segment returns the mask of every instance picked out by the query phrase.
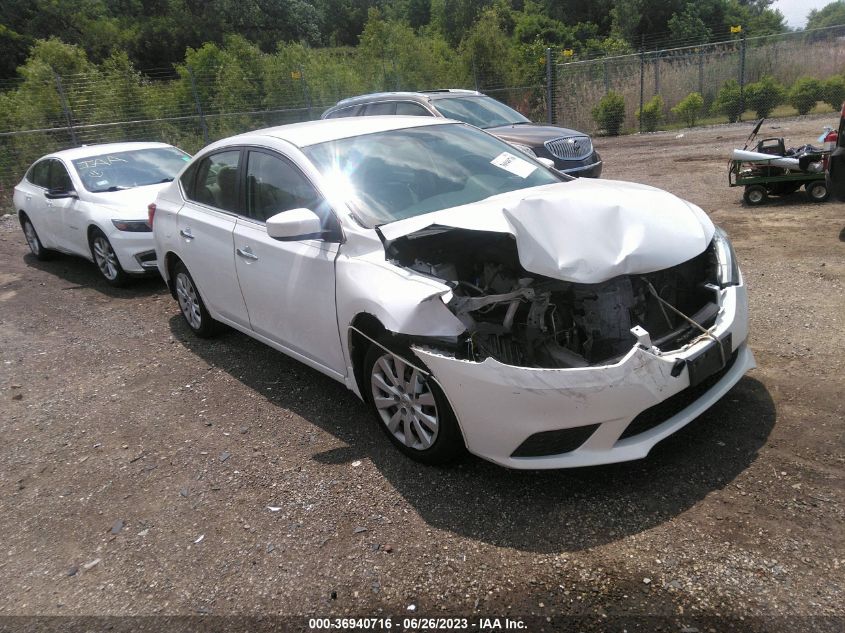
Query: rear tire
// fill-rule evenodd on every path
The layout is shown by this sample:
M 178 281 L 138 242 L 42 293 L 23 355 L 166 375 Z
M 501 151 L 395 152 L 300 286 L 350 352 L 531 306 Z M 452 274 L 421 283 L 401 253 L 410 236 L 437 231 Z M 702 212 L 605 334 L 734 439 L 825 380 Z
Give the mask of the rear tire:
M 188 326 L 198 337 L 205 338 L 213 337 L 217 330 L 217 323 L 210 315 L 197 289 L 193 279 L 185 266 L 180 260 L 173 265 L 173 282 L 178 303 L 183 317 Z
M 31 253 L 40 261 L 45 261 L 49 259 L 53 256 L 54 252 L 44 248 L 30 219 L 24 214 L 21 215 L 21 224 L 23 232 Z
M 751 206 L 755 206 L 763 204 L 768 200 L 768 193 L 765 187 L 761 185 L 750 185 L 745 187 L 743 198 L 746 203 Z
M 392 354 L 372 343 L 366 354 L 363 367 L 363 375 L 365 382 L 365 396 L 380 427 L 394 445 L 407 456 L 417 461 L 432 465 L 440 465 L 454 462 L 464 455 L 466 451 L 456 418 L 447 399 L 437 383 Z M 410 349 L 402 355 L 410 360 Z
M 811 201 L 817 203 L 824 202 L 830 197 L 830 193 L 825 182 L 821 180 L 817 180 L 805 185 L 805 189 Z

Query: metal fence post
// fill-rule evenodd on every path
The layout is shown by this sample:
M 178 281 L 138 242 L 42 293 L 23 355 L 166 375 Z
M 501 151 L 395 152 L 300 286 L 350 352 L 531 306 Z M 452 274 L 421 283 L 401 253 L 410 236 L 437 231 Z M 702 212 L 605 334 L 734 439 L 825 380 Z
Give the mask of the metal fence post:
M 547 113 L 547 121 L 550 125 L 554 124 L 554 86 L 552 62 L 552 49 L 548 46 L 546 49 L 546 91 Z
M 639 103 L 639 111 L 641 114 L 644 106 L 644 92 L 645 70 L 645 52 L 643 48 L 640 49 L 640 80 Z M 642 120 L 642 115 L 639 118 L 639 133 L 642 133 L 643 129 Z
M 745 33 L 743 30 L 741 33 L 740 58 L 740 78 L 739 82 L 740 86 L 740 109 L 738 121 L 742 121 L 742 115 L 745 110 L 745 95 L 744 91 L 745 83 L 746 61 L 746 40 Z
M 79 145 L 75 130 L 72 121 L 72 114 L 60 76 L 56 73 L 54 73 L 57 91 L 59 95 L 62 109 L 64 114 L 68 130 L 69 131 L 72 143 L 75 147 Z
M 610 85 L 609 70 L 607 61 L 605 58 L 603 65 L 604 81 L 605 89 L 605 93 L 608 93 L 610 90 Z
M 313 119 L 312 107 L 312 103 L 310 93 L 304 73 L 302 66 L 300 65 L 298 68 L 301 83 L 302 83 L 303 96 L 306 107 L 308 111 L 308 119 L 311 120 Z
M 479 91 L 479 86 L 477 70 L 476 61 L 473 55 L 472 62 L 472 67 L 473 79 L 476 93 Z
M 194 74 L 190 66 L 185 66 L 190 79 L 192 91 L 195 102 L 195 107 L 198 114 L 203 135 L 204 144 L 208 144 L 210 141 L 208 129 L 197 88 Z
M 699 75 L 699 94 L 704 96 L 704 50 L 702 46 L 699 50 L 699 58 L 698 62 L 699 68 L 698 67 Z

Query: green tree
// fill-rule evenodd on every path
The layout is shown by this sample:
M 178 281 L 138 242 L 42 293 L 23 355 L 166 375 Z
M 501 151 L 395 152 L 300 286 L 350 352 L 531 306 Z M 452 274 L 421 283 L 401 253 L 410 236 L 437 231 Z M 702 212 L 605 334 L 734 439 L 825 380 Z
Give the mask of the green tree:
M 845 2 L 840 0 L 830 3 L 820 9 L 814 9 L 809 12 L 806 29 L 810 29 L 821 28 L 845 24 Z
M 704 98 L 697 92 L 692 92 L 671 109 L 672 113 L 685 122 L 688 127 L 692 127 L 696 125 L 697 120 L 704 107 Z
M 782 85 L 770 75 L 765 75 L 760 81 L 747 85 L 745 91 L 745 101 L 748 107 L 756 112 L 758 118 L 766 118 L 776 107 L 784 102 L 786 97 L 786 90 Z
M 643 106 L 642 110 L 638 109 L 636 115 L 642 126 L 645 131 L 650 132 L 655 131 L 662 120 L 664 115 L 664 101 L 661 95 L 656 95 Z
M 786 99 L 789 104 L 797 110 L 799 115 L 805 115 L 810 111 L 823 96 L 823 87 L 820 81 L 811 77 L 800 77 L 793 84 L 786 95 Z
M 701 16 L 700 9 L 700 4 L 687 4 L 682 12 L 676 13 L 669 19 L 668 24 L 672 39 L 681 42 L 690 44 L 708 42 L 712 37 L 712 31 L 705 23 Z
M 712 105 L 712 111 L 715 113 L 725 115 L 731 123 L 738 121 L 742 113 L 742 102 L 743 98 L 739 83 L 732 79 L 727 81 L 723 84 Z
M 826 80 L 822 85 L 822 100 L 827 104 L 837 111 L 841 109 L 845 100 L 845 79 L 841 76 L 833 76 Z
M 625 104 L 624 97 L 618 93 L 610 91 L 603 97 L 592 111 L 593 118 L 602 130 L 609 136 L 618 136 L 625 119 Z

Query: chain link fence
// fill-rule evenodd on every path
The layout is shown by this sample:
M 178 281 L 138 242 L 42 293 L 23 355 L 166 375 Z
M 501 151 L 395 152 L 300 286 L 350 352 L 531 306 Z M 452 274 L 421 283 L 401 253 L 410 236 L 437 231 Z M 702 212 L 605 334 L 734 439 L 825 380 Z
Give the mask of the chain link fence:
M 552 72 L 554 89 L 552 119 L 558 123 L 593 133 L 605 132 L 605 125 L 594 117 L 594 111 L 609 93 L 619 95 L 625 100 L 620 132 L 650 131 L 648 127 L 683 126 L 691 121 L 678 106 L 693 92 L 701 96 L 700 106 L 693 109 L 696 123 L 716 123 L 772 115 L 794 115 L 808 103 L 810 111 L 837 110 L 845 96 L 839 87 L 845 67 L 845 25 L 828 28 L 795 32 L 772 36 L 748 38 L 739 33 L 727 41 L 663 49 L 613 57 L 554 63 Z M 650 117 L 649 102 L 657 95 L 663 106 Z M 805 76 L 819 81 L 804 81 L 798 89 L 795 83 Z M 801 108 L 791 105 L 794 100 Z M 646 112 L 641 121 L 640 111 Z
M 608 93 L 622 96 L 621 133 L 642 130 L 637 113 L 657 94 L 663 102 L 658 125 L 682 125 L 685 117 L 671 111 L 692 92 L 702 95 L 698 123 L 726 122 L 725 113 L 718 111 L 720 94 L 727 82 L 735 81 L 741 102 L 734 118 L 755 116 L 749 105 L 755 84 L 768 75 L 782 87 L 774 98 L 787 115 L 796 113 L 785 104 L 788 89 L 804 74 L 823 79 L 840 76 L 845 66 L 845 26 L 760 38 L 735 37 L 727 42 L 664 49 L 606 58 L 561 62 L 563 51 L 545 50 L 545 81 L 508 85 L 502 76 L 476 72 L 474 64 L 462 74 L 424 80 L 402 74 L 387 54 L 379 60 L 363 60 L 354 49 L 314 50 L 307 54 L 320 57 L 316 72 L 303 63 L 272 56 L 260 63 L 242 61 L 139 71 L 127 66 L 105 65 L 84 74 L 60 76 L 46 69 L 40 75 L 0 82 L 0 204 L 9 209 L 13 188 L 33 161 L 46 153 L 84 144 L 138 140 L 167 142 L 193 153 L 211 141 L 248 130 L 318 118 L 325 109 L 345 97 L 379 90 L 414 90 L 453 87 L 477 89 L 516 108 L 533 120 L 551 122 L 595 134 L 606 128 L 593 115 Z M 3 118 L 3 112 L 15 110 L 23 116 Z

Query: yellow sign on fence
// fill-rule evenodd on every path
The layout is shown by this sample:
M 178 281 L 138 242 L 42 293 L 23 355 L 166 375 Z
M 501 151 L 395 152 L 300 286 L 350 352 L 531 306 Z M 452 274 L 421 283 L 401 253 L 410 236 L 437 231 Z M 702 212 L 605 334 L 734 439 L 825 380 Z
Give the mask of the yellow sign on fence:
M 737 25 L 735 26 L 731 26 L 730 28 L 730 32 L 733 33 L 741 33 L 742 31 L 742 27 L 741 25 Z
M 294 80 L 300 80 L 301 78 L 301 73 L 298 71 L 291 71 L 291 78 Z

